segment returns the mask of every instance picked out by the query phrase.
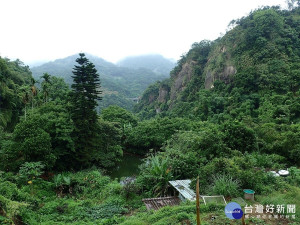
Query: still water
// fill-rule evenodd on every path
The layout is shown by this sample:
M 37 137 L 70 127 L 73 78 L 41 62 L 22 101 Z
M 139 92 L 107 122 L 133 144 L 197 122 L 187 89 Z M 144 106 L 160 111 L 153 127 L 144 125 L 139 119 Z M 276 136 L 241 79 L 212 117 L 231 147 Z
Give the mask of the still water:
M 122 161 L 118 163 L 116 167 L 109 174 L 112 179 L 124 177 L 128 177 L 132 176 L 137 175 L 139 171 L 138 166 L 142 164 L 142 158 L 139 157 L 135 155 L 129 154 L 124 153 L 123 158 L 122 156 Z

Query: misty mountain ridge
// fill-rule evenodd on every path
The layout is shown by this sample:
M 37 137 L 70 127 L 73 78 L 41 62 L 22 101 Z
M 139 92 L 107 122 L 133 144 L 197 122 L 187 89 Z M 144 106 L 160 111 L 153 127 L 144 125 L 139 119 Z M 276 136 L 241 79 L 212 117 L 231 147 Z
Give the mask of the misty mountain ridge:
M 142 66 L 124 66 L 116 65 L 99 57 L 86 53 L 86 57 L 92 62 L 100 75 L 101 85 L 103 92 L 103 99 L 100 103 L 100 107 L 106 107 L 111 104 L 115 104 L 130 110 L 133 105 L 132 98 L 136 98 L 140 96 L 147 87 L 152 83 L 163 79 L 169 76 L 170 71 L 173 67 L 169 66 L 173 63 L 168 64 L 166 59 L 161 56 L 155 56 L 152 61 L 149 57 L 144 61 L 136 57 L 137 61 L 143 62 Z M 72 75 L 73 75 L 72 71 L 76 64 L 77 54 L 45 63 L 39 66 L 31 68 L 32 74 L 35 79 L 39 79 L 46 72 L 53 76 L 64 78 L 65 82 L 70 85 L 73 83 Z M 139 65 L 135 63 L 133 59 L 130 59 L 131 64 Z M 161 60 L 161 66 L 159 66 L 159 57 Z M 155 70 L 161 72 L 154 72 Z
M 144 68 L 149 69 L 153 72 L 155 73 L 164 75 L 169 73 L 174 67 L 176 65 L 176 61 L 171 59 L 168 59 L 158 54 L 148 54 L 146 55 L 130 56 L 123 59 L 118 62 L 117 63 L 118 66 L 131 68 L 135 69 Z

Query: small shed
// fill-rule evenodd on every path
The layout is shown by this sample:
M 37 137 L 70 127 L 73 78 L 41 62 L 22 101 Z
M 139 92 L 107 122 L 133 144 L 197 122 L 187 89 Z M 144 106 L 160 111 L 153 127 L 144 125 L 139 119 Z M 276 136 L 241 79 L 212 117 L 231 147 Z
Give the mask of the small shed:
M 147 210 L 152 210 L 150 209 L 157 210 L 163 207 L 168 205 L 170 206 L 179 205 L 180 203 L 180 199 L 178 197 L 174 196 L 170 196 L 168 197 L 164 197 L 152 198 L 142 199 L 142 200 L 146 206 Z
M 179 180 L 169 181 L 169 182 L 179 193 L 179 198 L 183 201 L 187 200 L 192 201 L 196 200 L 196 195 L 194 191 L 190 189 L 190 186 L 191 180 L 187 179 L 188 180 Z

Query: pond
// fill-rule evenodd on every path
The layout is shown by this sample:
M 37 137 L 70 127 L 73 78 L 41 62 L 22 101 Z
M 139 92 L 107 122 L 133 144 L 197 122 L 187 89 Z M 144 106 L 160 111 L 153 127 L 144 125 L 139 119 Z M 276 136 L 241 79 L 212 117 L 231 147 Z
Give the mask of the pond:
M 109 174 L 112 179 L 124 177 L 128 177 L 132 176 L 137 175 L 139 171 L 138 167 L 142 164 L 142 158 L 138 156 L 132 154 L 124 153 L 123 158 L 122 156 L 122 161 L 117 164 L 117 165 Z

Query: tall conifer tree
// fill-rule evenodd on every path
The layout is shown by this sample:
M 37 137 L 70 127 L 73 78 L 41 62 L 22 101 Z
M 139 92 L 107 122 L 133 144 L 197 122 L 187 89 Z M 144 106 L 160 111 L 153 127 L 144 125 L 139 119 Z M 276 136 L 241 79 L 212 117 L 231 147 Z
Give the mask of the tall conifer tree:
M 84 53 L 80 53 L 76 61 L 80 65 L 75 65 L 73 72 L 74 75 L 72 77 L 74 82 L 71 86 L 72 90 L 71 95 L 71 116 L 74 123 L 75 128 L 73 132 L 73 136 L 75 144 L 75 150 L 74 159 L 75 167 L 84 167 L 89 165 L 96 153 L 97 147 L 97 136 L 98 138 L 97 129 L 97 114 L 95 110 L 97 104 L 97 100 L 101 100 L 100 94 L 102 93 L 100 90 L 100 82 L 99 75 L 96 70 L 94 64 L 92 63 L 86 58 Z

